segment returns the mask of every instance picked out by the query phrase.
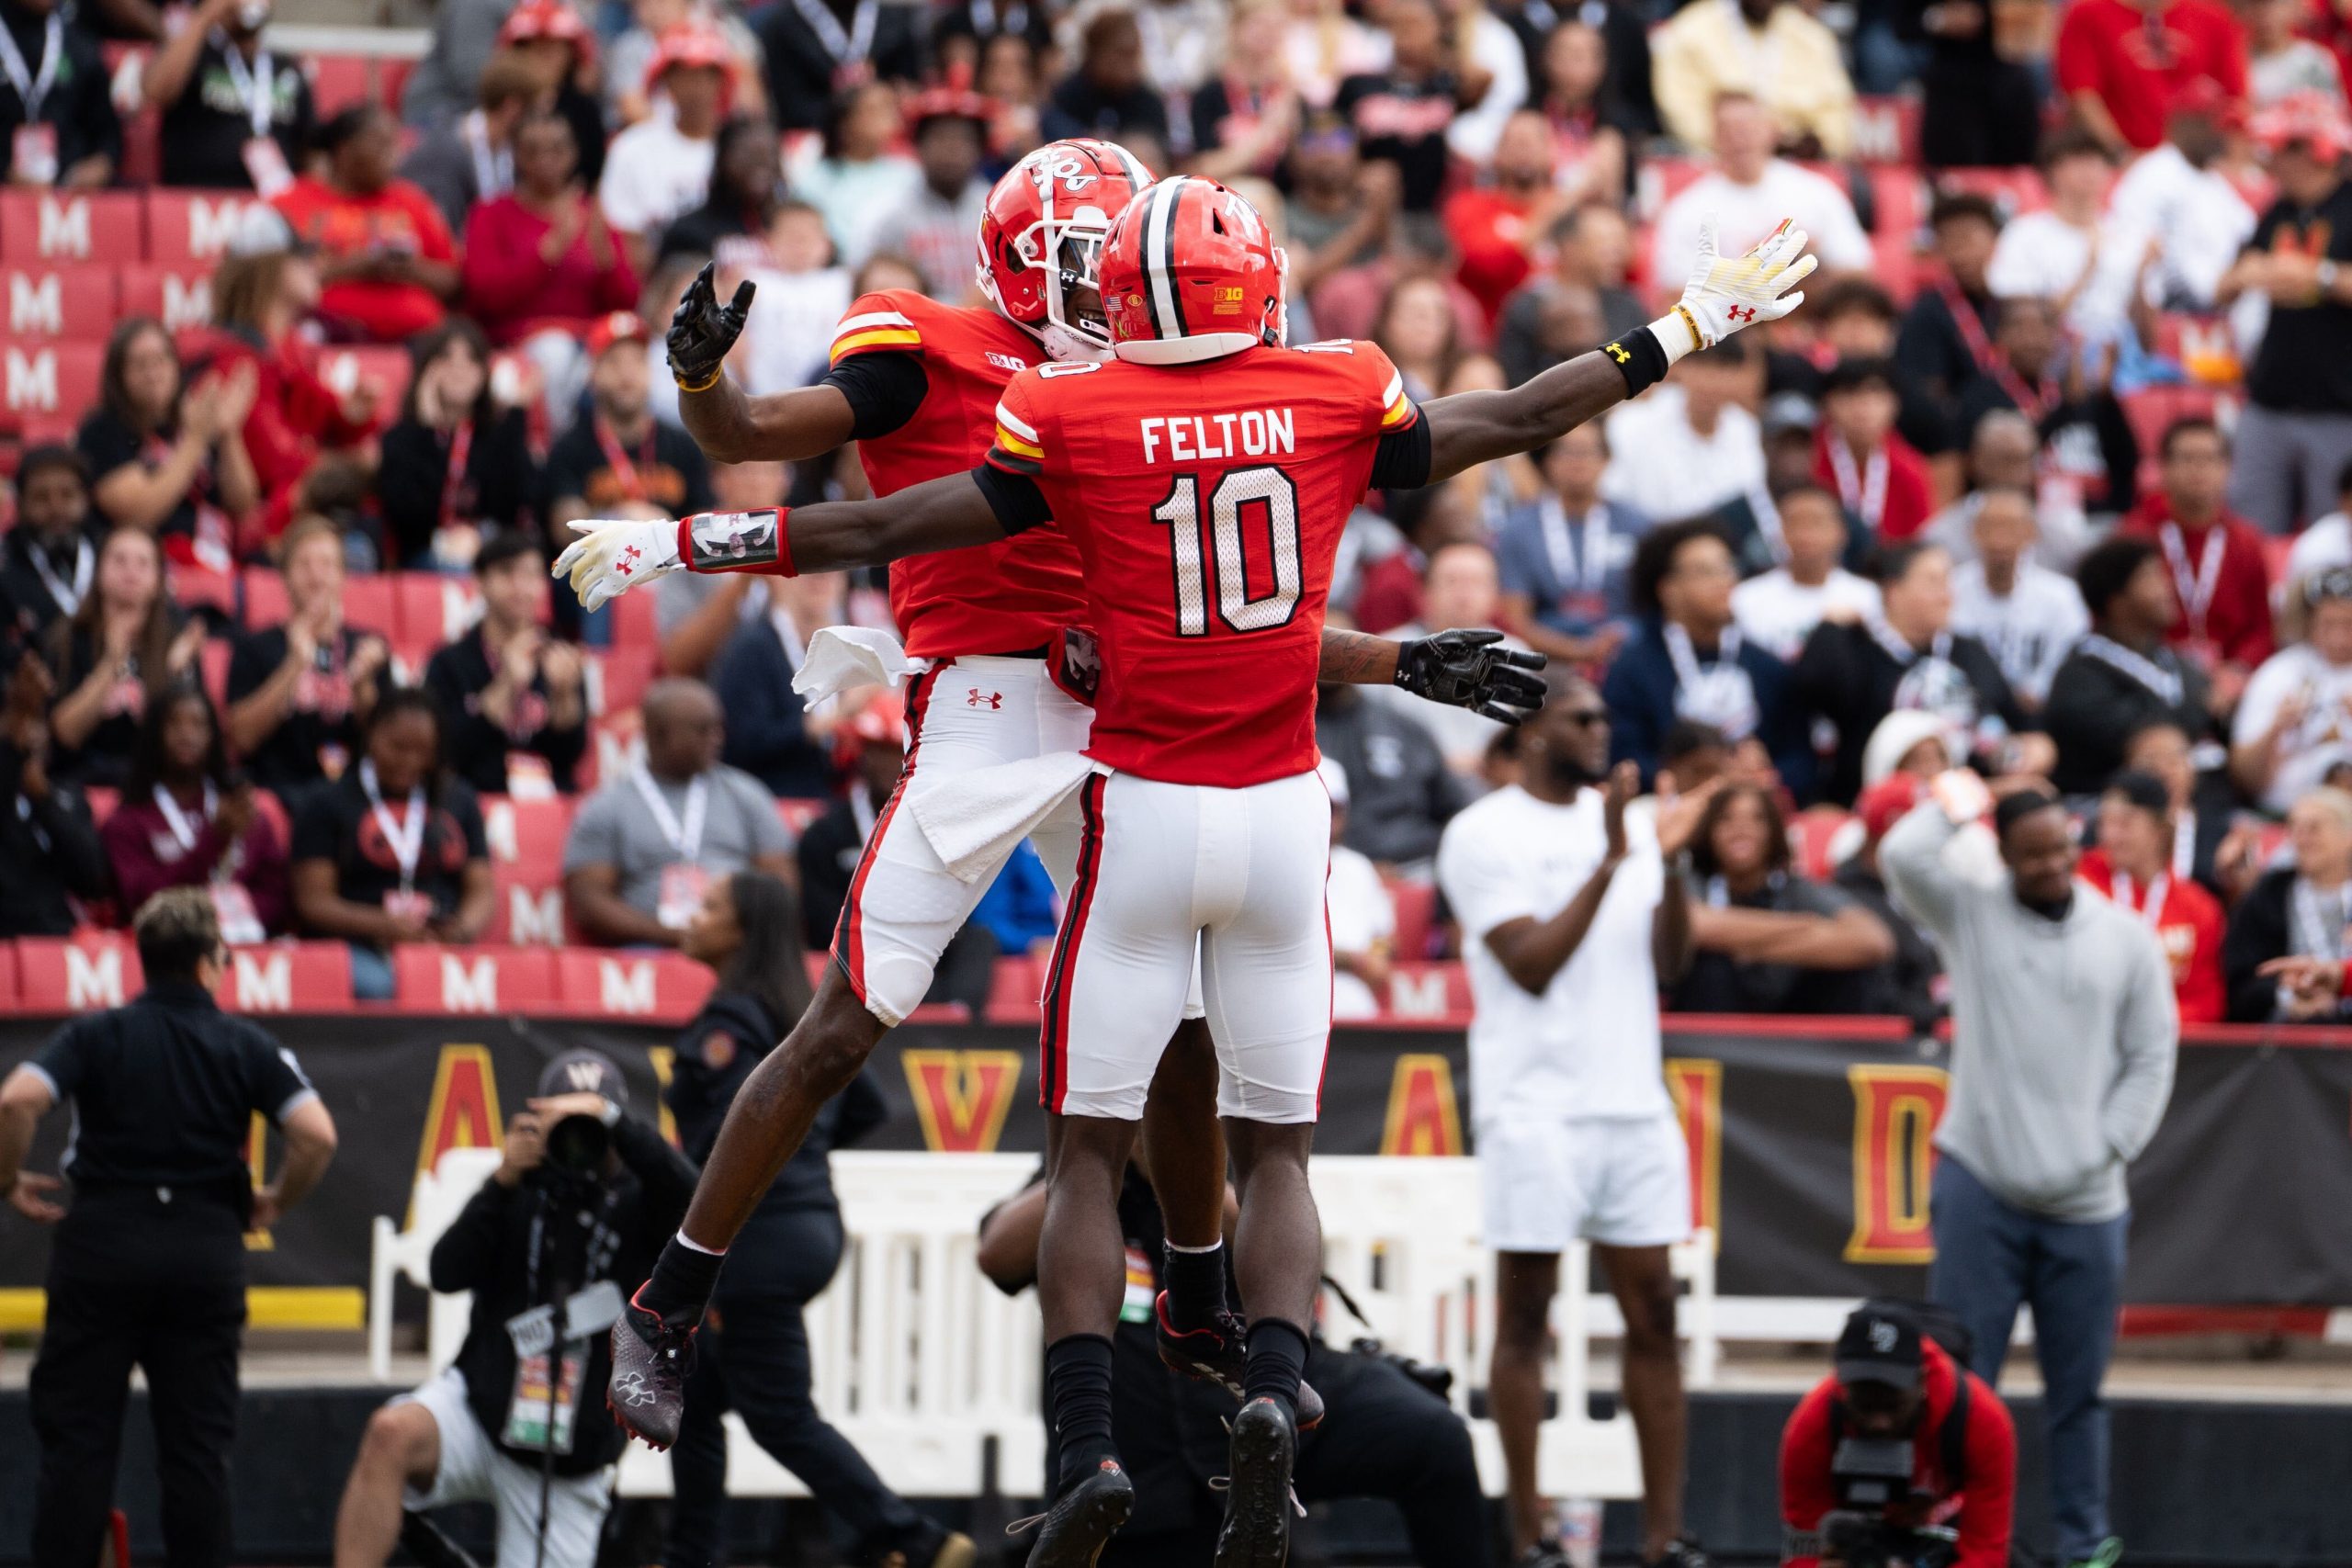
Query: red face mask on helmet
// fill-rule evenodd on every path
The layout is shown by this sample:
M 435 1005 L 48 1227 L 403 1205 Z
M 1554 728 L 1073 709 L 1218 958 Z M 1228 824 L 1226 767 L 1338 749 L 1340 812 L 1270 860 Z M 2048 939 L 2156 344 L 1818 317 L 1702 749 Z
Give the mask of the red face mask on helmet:
M 1100 286 L 1117 357 L 1133 362 L 1163 365 L 1197 362 L 1284 340 L 1284 256 L 1254 208 L 1239 195 L 1211 180 L 1185 176 L 1159 182 L 1132 202 L 1120 217 L 1102 255 Z
M 1055 359 L 1102 359 L 1110 351 L 1112 339 L 1096 298 L 1099 257 L 1114 219 L 1152 177 L 1136 158 L 1115 143 L 1089 139 L 1069 139 L 1046 144 L 1021 160 L 998 181 L 986 201 L 978 238 L 978 283 L 985 296 L 1009 319 L 1031 331 Z

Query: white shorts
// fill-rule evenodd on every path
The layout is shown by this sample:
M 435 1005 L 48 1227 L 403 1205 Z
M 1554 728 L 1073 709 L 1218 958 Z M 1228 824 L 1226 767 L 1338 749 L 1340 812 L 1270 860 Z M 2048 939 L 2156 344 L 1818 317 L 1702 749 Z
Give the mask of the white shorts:
M 1076 796 L 1082 826 L 1078 872 L 1046 980 L 1040 1099 L 1050 1111 L 1127 1120 L 1139 1119 L 1161 1052 L 1182 1014 L 1196 956 L 1206 1017 L 1220 1063 L 1219 1113 L 1270 1124 L 1315 1121 L 1330 1022 L 1332 972 L 1325 895 L 1329 866 L 1329 796 L 1313 772 L 1240 789 L 1171 784 L 1112 772 L 1090 778 Z
M 1477 1125 L 1476 1151 L 1480 1168 L 1486 1247 L 1499 1252 L 1557 1253 L 1579 1238 L 1615 1247 L 1668 1246 L 1686 1239 L 1692 1228 L 1687 1148 L 1679 1124 L 1670 1111 L 1653 1116 L 1617 1118 L 1509 1118 Z
M 492 1503 L 497 1511 L 496 1562 L 502 1566 L 534 1562 L 538 1533 L 540 1478 L 537 1468 L 521 1463 L 499 1450 L 473 1415 L 462 1374 L 452 1366 L 391 1404 L 414 1404 L 432 1415 L 439 1434 L 439 1463 L 428 1490 L 405 1489 L 403 1508 L 424 1511 L 463 1503 Z M 594 1563 L 612 1495 L 615 1468 L 607 1467 L 585 1475 L 554 1477 L 548 1501 L 546 1561 L 553 1565 Z

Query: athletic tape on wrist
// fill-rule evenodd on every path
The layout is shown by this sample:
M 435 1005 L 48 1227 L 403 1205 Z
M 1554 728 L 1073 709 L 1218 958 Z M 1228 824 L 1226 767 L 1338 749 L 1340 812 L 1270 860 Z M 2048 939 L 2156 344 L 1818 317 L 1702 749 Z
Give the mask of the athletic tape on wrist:
M 707 378 L 699 381 L 691 381 L 677 373 L 673 367 L 673 380 L 681 391 L 696 393 L 707 390 L 716 386 L 723 374 L 723 365 L 713 367 Z
M 1672 362 L 1651 326 L 1645 326 L 1606 345 L 1600 350 L 1613 361 L 1626 380 L 1629 397 L 1638 395 L 1665 378 Z
M 698 573 L 757 571 L 772 575 L 795 576 L 786 525 L 788 507 L 743 512 L 692 514 L 679 523 L 678 553 L 690 570 Z

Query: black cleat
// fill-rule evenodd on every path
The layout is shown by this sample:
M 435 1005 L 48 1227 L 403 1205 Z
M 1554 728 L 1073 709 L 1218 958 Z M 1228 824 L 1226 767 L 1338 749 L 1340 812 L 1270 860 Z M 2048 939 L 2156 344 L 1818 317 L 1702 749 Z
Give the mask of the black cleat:
M 1295 1501 L 1290 1483 L 1296 1450 L 1296 1428 L 1290 1410 L 1276 1398 L 1262 1396 L 1245 1403 L 1230 1427 L 1230 1476 L 1227 1492 L 1227 1511 L 1214 1558 L 1215 1568 L 1283 1568 L 1286 1564 Z
M 1645 1568 L 1710 1568 L 1710 1560 L 1695 1541 L 1686 1536 L 1672 1540 L 1657 1557 L 1646 1560 Z
M 1161 1291 L 1155 1301 L 1155 1337 L 1162 1364 L 1190 1378 L 1217 1385 L 1238 1403 L 1244 1398 L 1246 1363 L 1245 1327 L 1240 1318 L 1229 1311 L 1220 1311 L 1210 1327 L 1179 1332 L 1168 1316 L 1168 1292 Z M 1307 1431 L 1319 1427 L 1326 1411 L 1319 1394 L 1302 1378 L 1295 1403 L 1297 1430 Z
M 1104 1459 L 1093 1472 L 1066 1490 L 1045 1515 L 1017 1522 L 1007 1528 L 1010 1534 L 1041 1524 L 1040 1534 L 1027 1560 L 1027 1568 L 1093 1568 L 1111 1537 L 1128 1518 L 1135 1502 L 1134 1485 L 1116 1460 Z
M 632 1298 L 612 1330 L 612 1368 L 607 1391 L 607 1409 L 626 1434 L 642 1441 L 658 1452 L 674 1445 L 682 1424 L 684 1382 L 694 1364 L 694 1325 L 672 1324 Z

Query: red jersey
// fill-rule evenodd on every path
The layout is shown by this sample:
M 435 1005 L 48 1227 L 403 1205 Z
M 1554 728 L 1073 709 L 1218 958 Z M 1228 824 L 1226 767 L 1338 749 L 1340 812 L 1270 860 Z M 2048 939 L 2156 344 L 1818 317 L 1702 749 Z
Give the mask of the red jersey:
M 1254 349 L 1195 366 L 1050 365 L 1013 378 L 998 409 L 990 466 L 1033 478 L 1080 554 L 1102 665 L 1089 755 L 1123 771 L 1168 783 L 1237 788 L 1295 775 L 1316 766 L 1315 696 L 1326 604 L 1341 532 L 1370 481 L 1382 436 L 1411 428 L 1419 417 L 1389 358 L 1373 343 Z
M 455 242 L 438 206 L 415 184 L 398 178 L 370 196 L 345 196 L 319 180 L 304 177 L 281 191 L 273 203 L 296 236 L 316 246 L 326 258 L 339 261 L 375 251 L 399 251 L 440 263 L 457 259 Z M 359 331 L 376 342 L 398 343 L 441 322 L 447 310 L 441 300 L 420 284 L 353 277 L 324 286 L 320 296 L 319 313 Z
M 2226 923 L 2220 904 L 2211 893 L 2190 878 L 2162 874 L 2151 885 L 2136 886 L 2131 877 L 2116 873 L 2102 852 L 2094 848 L 2082 856 L 2077 874 L 2118 907 L 2139 917 L 2154 934 L 2169 965 L 2182 1024 L 2222 1022 L 2226 1011 L 2226 988 L 2221 955 Z
M 858 441 L 859 457 L 872 491 L 880 496 L 973 468 L 988 456 L 995 429 L 994 410 L 1010 378 L 1045 357 L 1035 338 L 992 309 L 946 307 L 915 291 L 889 289 L 854 299 L 837 328 L 830 356 L 833 365 L 862 353 L 907 353 L 921 357 L 928 389 L 913 419 L 889 434 Z M 938 660 L 967 655 L 1004 655 L 1058 644 L 1064 628 L 1083 622 L 1087 609 L 1078 552 L 1059 527 L 1032 528 L 1001 544 L 907 558 L 889 567 L 890 604 L 908 654 Z
M 2167 499 L 2160 491 L 2147 496 L 2119 526 L 2118 533 L 2150 538 L 2158 544 L 2180 613 L 2165 638 L 2211 668 L 2215 660 L 2233 661 L 2251 671 L 2275 651 L 2266 536 L 2246 521 L 2229 512 L 2203 529 L 2188 529 L 2173 521 Z
M 1456 278 L 1479 302 L 1489 334 L 1495 330 L 1508 296 L 1530 276 L 1534 267 L 1526 248 L 1532 202 L 1487 186 L 1460 191 L 1447 200 L 1442 212 L 1443 225 L 1458 256 Z
M 1917 535 L 1935 511 L 1931 477 L 1924 457 L 1899 434 L 1888 433 L 1879 453 L 1858 464 L 1824 421 L 1815 437 L 1813 474 L 1816 481 L 1838 496 L 1847 511 L 1861 520 L 1882 544 L 1900 541 Z
M 2132 147 L 2147 151 L 2163 141 L 2165 120 L 2176 98 L 2194 81 L 2211 78 L 2232 100 L 2243 100 L 2247 91 L 2247 47 L 2244 31 L 2228 8 L 2207 0 L 2177 0 L 2159 10 L 2145 10 L 2127 0 L 2077 0 L 2064 10 L 2052 60 L 2060 91 L 2069 96 L 2085 91 L 2096 93 Z

